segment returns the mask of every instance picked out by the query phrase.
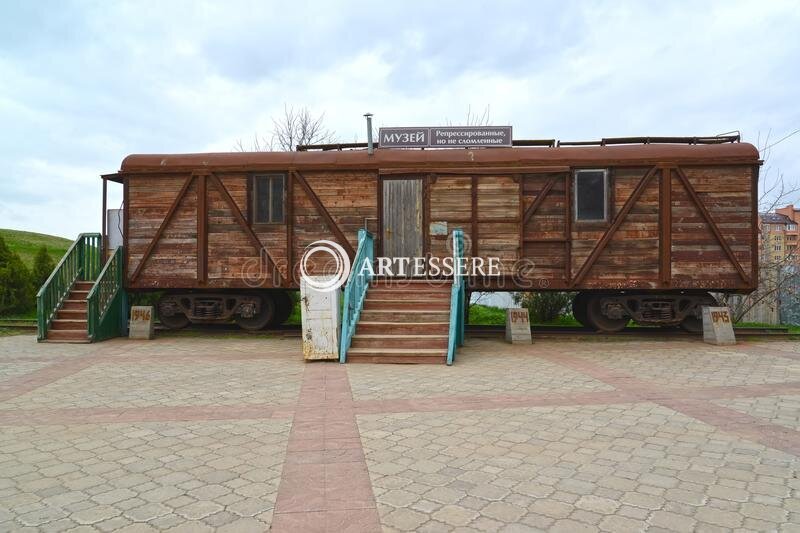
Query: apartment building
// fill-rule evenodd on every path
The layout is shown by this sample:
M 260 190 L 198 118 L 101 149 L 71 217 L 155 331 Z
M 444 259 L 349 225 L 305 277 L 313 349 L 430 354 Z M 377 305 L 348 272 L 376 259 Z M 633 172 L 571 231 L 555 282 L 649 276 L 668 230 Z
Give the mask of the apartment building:
M 785 244 L 786 228 L 792 220 L 784 215 L 776 213 L 762 213 L 760 216 L 760 233 L 761 237 L 760 248 L 761 261 L 771 263 L 782 262 L 786 253 Z
M 785 216 L 788 220 L 784 228 L 784 241 L 785 255 L 791 255 L 800 261 L 800 230 L 800 207 L 794 207 L 794 205 L 789 205 L 780 209 L 776 209 L 776 214 Z

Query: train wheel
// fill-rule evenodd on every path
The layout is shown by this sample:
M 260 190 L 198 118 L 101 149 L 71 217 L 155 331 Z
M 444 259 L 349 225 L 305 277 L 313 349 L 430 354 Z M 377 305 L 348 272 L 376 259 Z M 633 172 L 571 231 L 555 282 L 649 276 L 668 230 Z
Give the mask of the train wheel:
M 252 317 L 248 317 L 236 316 L 235 321 L 240 328 L 250 331 L 255 331 L 263 329 L 274 318 L 276 307 L 275 302 L 271 295 L 260 295 L 260 309 L 258 313 Z
M 698 317 L 690 316 L 684 318 L 680 325 L 683 330 L 689 333 L 698 334 L 703 332 L 703 325 L 702 320 L 697 318 Z
M 610 318 L 602 313 L 602 301 L 605 295 L 590 295 L 587 300 L 586 313 L 587 320 L 593 327 L 599 331 L 609 333 L 618 332 L 624 329 L 629 322 L 629 318 Z
M 190 320 L 180 309 L 180 308 L 171 296 L 165 295 L 160 298 L 157 303 L 158 313 L 160 323 L 169 329 L 176 330 L 184 328 L 190 324 Z
M 594 327 L 589 322 L 587 316 L 587 303 L 589 295 L 588 294 L 579 292 L 574 296 L 572 303 L 572 313 L 575 320 L 585 327 L 590 328 Z
M 289 317 L 293 311 L 294 301 L 289 293 L 285 291 L 282 291 L 273 293 L 275 304 L 275 313 L 273 319 L 270 324 L 275 326 L 283 324 Z
M 680 324 L 680 326 L 683 330 L 693 334 L 699 334 L 703 332 L 703 327 L 702 318 L 698 318 L 697 315 L 701 315 L 701 306 L 713 306 L 717 305 L 716 299 L 711 294 L 707 293 L 698 299 L 694 306 L 698 311 L 687 316 L 683 320 Z

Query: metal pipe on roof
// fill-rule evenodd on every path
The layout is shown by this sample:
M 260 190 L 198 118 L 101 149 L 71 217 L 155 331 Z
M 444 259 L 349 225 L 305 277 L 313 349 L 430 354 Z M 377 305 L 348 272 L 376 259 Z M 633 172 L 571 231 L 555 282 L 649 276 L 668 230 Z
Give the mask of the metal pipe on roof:
M 366 117 L 367 129 L 367 151 L 368 155 L 373 155 L 374 153 L 373 137 L 372 124 L 372 113 L 367 113 L 363 115 Z

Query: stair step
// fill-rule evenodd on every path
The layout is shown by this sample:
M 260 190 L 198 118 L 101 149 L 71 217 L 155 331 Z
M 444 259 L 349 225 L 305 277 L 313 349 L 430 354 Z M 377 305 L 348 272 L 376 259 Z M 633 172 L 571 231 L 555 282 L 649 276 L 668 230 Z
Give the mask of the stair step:
M 431 355 L 446 355 L 446 350 L 439 348 L 431 348 L 413 349 L 411 350 L 404 348 L 352 348 L 346 353 L 351 354 L 351 353 L 362 354 L 395 354 L 393 355 L 404 354 Z
M 91 290 L 78 290 L 73 288 L 69 294 L 69 299 L 74 300 L 86 300 L 90 291 Z
M 415 283 L 422 283 L 439 282 L 446 283 L 454 281 L 450 278 L 446 278 L 441 276 L 437 277 L 439 278 L 423 276 L 408 276 L 404 277 L 400 276 L 373 276 L 372 281 L 378 283 L 392 282 Z
M 374 281 L 370 282 L 370 287 L 378 289 L 407 290 L 449 290 L 452 286 L 452 282 L 447 280 L 447 282 L 436 280 L 413 282 L 415 281 L 400 281 Z
M 432 335 L 449 333 L 449 321 L 425 322 L 408 323 L 400 322 L 372 321 L 359 320 L 356 329 L 356 334 L 407 334 L 422 335 L 427 334 Z
M 355 364 L 442 364 L 446 364 L 446 356 L 436 355 L 426 355 L 404 356 L 384 355 L 380 356 L 368 355 L 356 355 L 352 357 L 348 355 L 347 362 Z
M 412 310 L 416 309 L 423 310 L 450 310 L 450 299 L 386 299 L 375 297 L 371 297 L 369 291 L 363 305 L 363 310 Z
M 78 310 L 87 311 L 87 304 L 86 300 L 76 300 L 68 299 L 63 301 L 61 310 Z
M 446 349 L 439 348 L 427 349 L 390 348 L 351 348 L 348 352 L 348 358 L 351 356 L 368 356 L 377 357 L 386 356 L 403 357 L 426 356 L 431 356 L 446 357 Z
M 66 342 L 83 342 L 87 343 L 89 342 L 87 330 L 64 330 L 49 330 L 47 334 L 47 341 Z
M 441 301 L 442 300 L 450 300 L 451 292 L 449 288 L 442 290 L 434 290 L 426 288 L 397 289 L 381 288 L 371 288 L 367 292 L 367 299 L 371 298 L 385 300 L 399 300 L 412 299 L 417 300 L 421 299 Z
M 92 281 L 78 281 L 73 284 L 72 290 L 78 290 L 89 291 L 94 286 L 94 282 Z
M 56 320 L 86 320 L 87 316 L 87 311 L 85 307 L 82 309 L 65 309 L 62 307 L 57 313 Z
M 354 363 L 396 363 L 417 364 L 421 363 L 438 364 L 446 363 L 446 349 L 395 349 L 351 348 L 348 352 L 347 361 Z
M 436 311 L 422 310 L 409 310 L 365 310 L 361 312 L 360 320 L 368 322 L 422 323 L 429 322 L 445 322 L 449 321 L 449 310 L 440 310 Z
M 392 334 L 357 334 L 353 336 L 351 343 L 351 349 L 363 348 L 378 349 L 388 348 L 417 349 L 437 349 L 447 348 L 449 338 L 448 335 L 414 335 Z
M 87 327 L 87 321 L 84 317 L 84 319 L 55 319 L 51 321 L 50 328 L 52 330 L 81 330 L 86 333 Z

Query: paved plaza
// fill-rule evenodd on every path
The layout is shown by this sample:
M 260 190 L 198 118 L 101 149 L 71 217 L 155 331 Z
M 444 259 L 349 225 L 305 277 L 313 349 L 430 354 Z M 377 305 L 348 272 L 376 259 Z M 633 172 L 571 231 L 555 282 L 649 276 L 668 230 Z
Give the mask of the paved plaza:
M 469 339 L 453 367 L 426 365 L 347 365 L 302 361 L 300 339 L 168 337 L 150 341 L 115 340 L 89 345 L 37 344 L 32 336 L 0 337 L 0 531 L 277 531 L 284 532 L 463 531 L 800 531 L 800 341 L 747 341 L 731 347 L 715 347 L 691 340 L 647 341 L 626 339 L 611 341 L 537 340 L 530 346 L 509 345 L 499 340 Z

